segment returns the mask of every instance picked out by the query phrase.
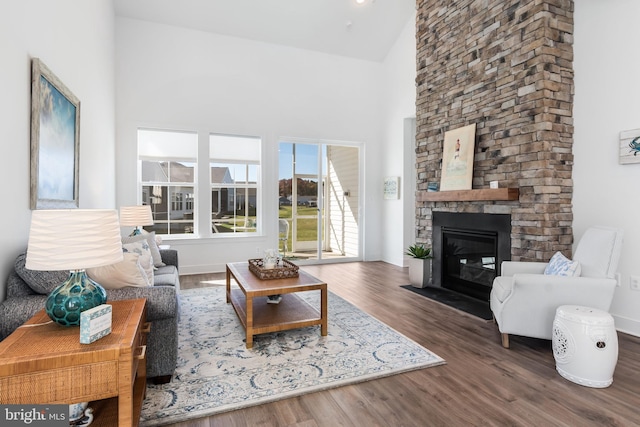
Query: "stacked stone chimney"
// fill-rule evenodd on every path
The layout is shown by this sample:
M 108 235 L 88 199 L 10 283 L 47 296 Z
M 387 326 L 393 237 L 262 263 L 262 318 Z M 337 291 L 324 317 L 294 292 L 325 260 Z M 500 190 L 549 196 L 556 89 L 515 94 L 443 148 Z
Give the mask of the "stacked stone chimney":
M 473 189 L 489 188 L 489 181 L 499 181 L 499 187 L 519 188 L 519 201 L 449 201 L 443 202 L 417 201 L 416 241 L 431 244 L 431 220 L 433 211 L 507 213 L 512 217 L 512 260 L 547 261 L 558 249 L 570 256 L 573 239 L 572 227 L 573 101 L 573 0 L 417 0 L 417 106 L 417 133 L 416 142 L 417 192 L 427 192 L 427 183 L 440 181 L 444 132 L 476 122 L 476 138 L 473 183 Z

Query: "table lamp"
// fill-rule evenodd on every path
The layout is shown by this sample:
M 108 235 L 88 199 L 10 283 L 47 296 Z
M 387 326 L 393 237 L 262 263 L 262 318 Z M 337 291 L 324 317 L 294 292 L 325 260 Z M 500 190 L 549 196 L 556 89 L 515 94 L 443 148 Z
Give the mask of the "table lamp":
M 131 235 L 132 236 L 141 234 L 142 226 L 149 225 L 153 225 L 154 223 L 150 205 L 141 205 L 137 206 L 126 206 L 120 207 L 120 226 L 133 226 L 135 227 Z
M 106 290 L 86 275 L 85 269 L 112 264 L 122 261 L 123 255 L 117 210 L 79 209 L 62 209 L 58 210 L 34 210 L 32 214 L 25 268 L 33 270 L 70 270 L 69 278 L 53 290 L 46 299 L 45 311 L 54 322 L 64 326 L 79 325 L 81 312 L 102 304 L 106 303 Z

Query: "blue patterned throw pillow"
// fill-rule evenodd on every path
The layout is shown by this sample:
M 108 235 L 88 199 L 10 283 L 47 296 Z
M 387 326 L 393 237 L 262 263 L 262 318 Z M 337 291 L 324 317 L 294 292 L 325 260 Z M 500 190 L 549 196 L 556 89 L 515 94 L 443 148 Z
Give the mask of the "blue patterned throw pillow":
M 123 246 L 123 253 L 134 253 L 139 255 L 140 259 L 140 264 L 145 271 L 148 281 L 152 286 L 154 283 L 154 268 L 152 255 L 145 235 L 140 234 L 135 236 L 127 237 L 122 238 Z
M 545 269 L 544 274 L 547 275 L 570 276 L 580 276 L 581 270 L 580 263 L 576 261 L 572 261 L 567 258 L 560 252 L 556 252 L 551 259 Z

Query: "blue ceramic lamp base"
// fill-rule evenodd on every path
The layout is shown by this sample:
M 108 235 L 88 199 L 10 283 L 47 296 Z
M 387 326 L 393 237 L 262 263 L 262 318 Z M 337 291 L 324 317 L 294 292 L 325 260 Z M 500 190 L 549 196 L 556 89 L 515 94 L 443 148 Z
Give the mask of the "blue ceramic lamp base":
M 80 313 L 84 311 L 105 303 L 107 300 L 106 292 L 103 287 L 91 279 L 87 276 L 85 270 L 72 270 L 67 280 L 53 290 L 46 300 L 45 310 L 48 316 L 55 322 L 63 326 L 74 326 L 80 324 Z

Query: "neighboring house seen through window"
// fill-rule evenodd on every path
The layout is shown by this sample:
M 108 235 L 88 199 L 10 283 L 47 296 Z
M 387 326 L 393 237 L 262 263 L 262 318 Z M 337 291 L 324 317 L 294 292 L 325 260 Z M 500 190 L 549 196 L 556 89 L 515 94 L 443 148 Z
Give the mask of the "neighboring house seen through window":
M 154 221 L 154 225 L 145 228 L 160 235 L 190 235 L 195 233 L 196 215 L 194 208 L 194 200 L 196 189 L 198 135 L 194 132 L 185 132 L 160 130 L 138 129 L 138 151 L 141 179 L 142 204 L 151 206 Z
M 259 231 L 261 139 L 256 137 L 210 134 L 208 144 L 209 157 L 198 160 L 198 132 L 138 129 L 138 151 L 140 186 L 142 204 L 151 206 L 155 225 L 144 227 L 149 231 L 154 231 L 159 235 L 185 236 L 194 235 L 208 237 L 213 236 L 250 235 Z M 197 200 L 198 184 L 210 188 L 211 200 Z M 202 168 L 209 168 L 208 182 L 198 183 L 198 162 Z M 210 225 L 209 230 L 198 230 L 198 217 L 202 218 L 201 227 L 208 221 Z M 206 192 L 200 194 L 200 199 L 207 196 Z M 203 137 L 202 144 L 207 142 Z
M 254 233 L 258 231 L 259 197 L 258 193 L 260 170 L 260 155 L 261 138 L 230 135 L 211 134 L 209 140 L 211 191 L 211 224 L 213 233 Z

